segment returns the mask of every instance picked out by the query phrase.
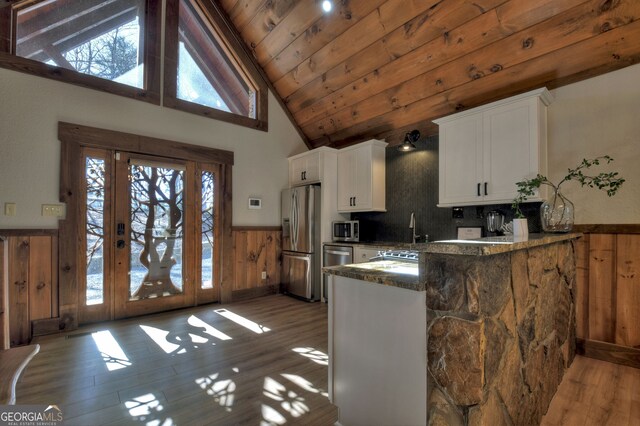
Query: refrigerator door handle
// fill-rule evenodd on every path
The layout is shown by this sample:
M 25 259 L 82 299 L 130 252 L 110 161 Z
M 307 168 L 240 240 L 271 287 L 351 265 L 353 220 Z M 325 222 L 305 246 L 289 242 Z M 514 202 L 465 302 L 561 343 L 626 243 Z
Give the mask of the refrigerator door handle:
M 298 214 L 299 216 L 299 207 L 298 203 L 297 190 L 292 191 L 291 215 L 292 219 L 291 226 L 292 226 L 291 233 L 292 249 L 297 250 L 298 239 L 299 219 Z

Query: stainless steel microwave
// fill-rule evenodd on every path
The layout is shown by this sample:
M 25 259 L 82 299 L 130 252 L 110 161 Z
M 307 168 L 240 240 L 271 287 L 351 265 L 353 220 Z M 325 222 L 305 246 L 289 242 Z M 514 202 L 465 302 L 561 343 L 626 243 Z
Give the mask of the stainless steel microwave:
M 355 220 L 356 221 L 336 221 L 332 222 L 332 240 L 338 242 L 336 241 L 349 242 L 359 242 L 359 221 Z

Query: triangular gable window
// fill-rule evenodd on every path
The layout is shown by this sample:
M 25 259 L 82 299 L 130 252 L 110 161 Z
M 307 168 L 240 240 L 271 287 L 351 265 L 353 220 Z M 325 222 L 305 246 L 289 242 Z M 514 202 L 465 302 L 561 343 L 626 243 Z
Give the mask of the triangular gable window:
M 24 2 L 15 7 L 15 42 L 14 51 L 17 56 L 89 75 L 139 88 L 144 88 L 144 35 L 144 24 L 146 0 L 124 0 L 110 1 L 88 0 L 54 0 L 37 2 Z
M 262 129 L 266 128 L 266 112 L 260 106 L 266 95 L 264 84 L 260 85 L 261 79 L 243 55 L 245 54 L 240 45 L 229 40 L 228 33 L 224 35 L 217 15 L 220 11 L 216 9 L 213 2 L 201 2 L 197 0 L 169 0 L 166 27 L 167 34 L 165 68 L 165 105 L 232 122 Z

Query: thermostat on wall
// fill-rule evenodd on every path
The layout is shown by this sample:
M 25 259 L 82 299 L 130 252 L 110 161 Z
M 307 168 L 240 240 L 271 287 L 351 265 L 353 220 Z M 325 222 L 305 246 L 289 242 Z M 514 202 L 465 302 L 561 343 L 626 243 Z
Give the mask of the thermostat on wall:
M 261 209 L 262 203 L 262 202 L 261 198 L 254 198 L 250 197 L 248 200 L 248 208 L 251 209 Z

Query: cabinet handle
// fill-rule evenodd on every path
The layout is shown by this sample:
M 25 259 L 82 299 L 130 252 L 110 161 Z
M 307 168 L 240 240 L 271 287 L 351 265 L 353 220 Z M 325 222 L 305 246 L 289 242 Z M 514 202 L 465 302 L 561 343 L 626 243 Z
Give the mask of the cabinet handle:
M 354 203 L 353 205 L 356 206 L 357 202 L 356 204 L 356 197 L 355 196 L 353 197 Z
M 477 196 L 481 196 L 481 183 L 477 183 Z
M 306 180 L 306 171 L 303 172 L 304 176 L 304 180 Z
M 486 181 L 484 184 L 484 195 L 487 196 L 488 194 L 488 189 L 487 191 L 488 184 Z
M 353 197 L 350 197 L 350 206 L 353 206 Z

